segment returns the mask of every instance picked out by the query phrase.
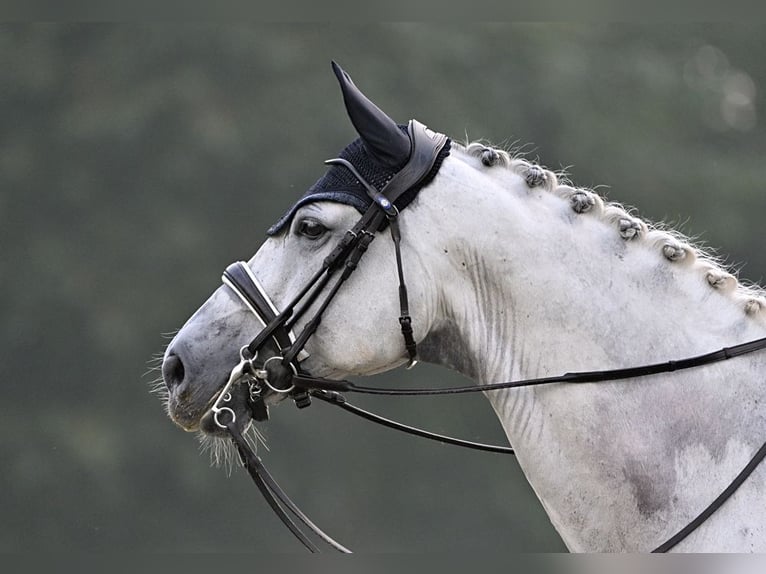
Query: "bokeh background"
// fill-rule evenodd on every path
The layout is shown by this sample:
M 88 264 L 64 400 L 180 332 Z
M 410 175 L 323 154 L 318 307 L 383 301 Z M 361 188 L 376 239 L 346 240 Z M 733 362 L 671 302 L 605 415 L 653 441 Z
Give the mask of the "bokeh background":
M 0 25 L 0 364 L 2 371 L 0 410 L 0 550 L 302 551 L 269 510 L 243 472 L 211 468 L 195 437 L 173 426 L 150 391 L 149 359 L 168 342 L 161 334 L 176 330 L 217 286 L 224 265 L 254 253 L 268 227 L 323 171 L 322 162 L 355 138 L 328 63 L 336 58 L 366 93 L 399 122 L 415 118 L 459 140 L 480 139 L 522 149 L 551 168 L 568 168 L 574 181 L 637 208 L 645 218 L 670 222 L 714 247 L 750 281 L 761 281 L 766 265 L 762 242 L 766 140 L 766 27 L 740 25 L 506 24 L 460 25 L 234 25 Z M 562 551 L 563 546 L 512 458 L 464 451 L 376 428 L 321 403 L 301 412 L 285 402 L 262 429 L 272 450 L 263 457 L 282 485 L 315 521 L 355 550 L 380 552 L 502 549 L 506 551 Z M 404 420 L 476 440 L 503 441 L 499 425 L 485 400 L 468 396 L 457 399 L 355 399 L 357 403 Z M 421 365 L 418 370 L 377 377 L 378 384 L 459 384 L 465 381 L 443 369 Z

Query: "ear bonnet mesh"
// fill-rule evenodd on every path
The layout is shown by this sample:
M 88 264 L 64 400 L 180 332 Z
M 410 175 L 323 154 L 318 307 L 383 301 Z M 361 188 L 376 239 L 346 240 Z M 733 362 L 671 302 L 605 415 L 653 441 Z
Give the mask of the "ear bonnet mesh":
M 288 225 L 298 209 L 307 204 L 319 201 L 333 201 L 354 207 L 362 214 L 373 203 L 364 187 L 348 169 L 339 165 L 333 165 L 318 181 L 314 183 L 300 199 L 266 232 L 270 236 L 278 234 Z M 403 165 L 392 167 L 379 162 L 368 150 L 362 139 L 358 138 L 344 149 L 339 157 L 348 161 L 355 167 L 362 177 L 380 192 Z M 416 197 L 417 193 L 433 179 L 450 151 L 449 139 L 440 152 L 431 170 L 420 181 L 401 196 L 395 203 L 400 212 Z M 406 135 L 408 126 L 399 126 Z

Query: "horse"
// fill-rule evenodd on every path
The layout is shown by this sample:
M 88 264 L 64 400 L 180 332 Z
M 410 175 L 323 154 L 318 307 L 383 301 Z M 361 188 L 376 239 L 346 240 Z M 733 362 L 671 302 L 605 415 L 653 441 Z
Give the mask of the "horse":
M 526 477 L 568 549 L 575 552 L 646 552 L 676 533 L 731 484 L 766 438 L 766 387 L 763 383 L 766 353 L 723 353 L 730 359 L 676 370 L 676 359 L 699 356 L 766 338 L 766 296 L 761 288 L 741 284 L 736 275 L 680 233 L 648 221 L 532 161 L 479 142 L 460 144 L 413 121 L 401 127 L 365 97 L 342 69 L 333 63 L 349 116 L 359 136 L 323 176 L 268 232 L 268 237 L 249 261 L 227 271 L 222 284 L 177 333 L 165 351 L 162 367 L 169 417 L 182 428 L 219 438 L 267 417 L 268 409 L 302 390 L 293 380 L 335 381 L 384 372 L 419 360 L 448 367 L 472 379 L 493 407 Z M 766 466 L 754 462 L 749 475 L 721 505 L 672 549 L 680 551 L 766 551 Z M 668 369 L 578 382 L 486 387 L 499 381 L 547 380 L 561 373 L 612 369 L 666 363 Z M 417 152 L 430 160 L 393 198 L 388 192 Z M 267 341 L 273 348 L 265 361 L 252 365 Z M 317 282 L 319 268 L 343 280 Z M 268 382 L 267 373 L 286 382 L 252 386 L 257 377 Z M 249 386 L 237 384 L 250 364 Z M 369 214 L 367 228 L 359 228 L 360 214 Z M 308 298 L 293 317 L 299 299 Z M 264 334 L 254 347 L 253 335 Z

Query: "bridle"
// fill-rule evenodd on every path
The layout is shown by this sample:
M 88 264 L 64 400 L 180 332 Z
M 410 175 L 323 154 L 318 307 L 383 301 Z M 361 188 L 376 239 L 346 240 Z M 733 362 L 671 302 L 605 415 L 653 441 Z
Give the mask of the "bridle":
M 323 261 L 320 268 L 280 313 L 274 305 L 265 290 L 244 262 L 232 263 L 223 273 L 222 282 L 232 289 L 264 327 L 249 344 L 240 350 L 241 368 L 237 378 L 231 377 L 215 402 L 212 410 L 218 419 L 223 408 L 233 415 L 230 408 L 221 406 L 224 397 L 234 383 L 246 376 L 250 379 L 252 396 L 260 396 L 260 391 L 252 379 L 256 379 L 272 391 L 291 395 L 299 407 L 309 406 L 310 398 L 305 382 L 322 380 L 310 376 L 301 369 L 300 362 L 307 355 L 303 348 L 319 326 L 324 313 L 341 287 L 356 269 L 361 259 L 378 231 L 388 225 L 394 245 L 399 285 L 398 291 L 400 306 L 399 324 L 409 360 L 407 369 L 417 364 L 417 349 L 414 339 L 400 249 L 401 235 L 398 222 L 399 211 L 395 203 L 405 193 L 417 185 L 433 168 L 441 151 L 450 142 L 446 136 L 434 132 L 415 120 L 411 120 L 407 127 L 411 150 L 408 162 L 392 177 L 380 192 L 367 182 L 350 162 L 339 158 L 326 161 L 330 165 L 340 165 L 349 170 L 364 187 L 372 202 L 363 215 Z M 330 289 L 297 338 L 292 331 L 294 326 L 318 300 L 326 288 Z M 267 343 L 272 345 L 272 355 L 256 368 L 256 358 Z M 303 381 L 300 388 L 295 385 L 299 381 Z
M 475 393 L 558 383 L 578 384 L 621 380 L 689 369 L 737 357 L 766 348 L 766 337 L 698 356 L 673 361 L 613 370 L 568 373 L 560 376 L 449 388 L 414 388 L 397 390 L 359 385 L 349 381 L 314 377 L 302 369 L 300 363 L 307 356 L 304 347 L 319 325 L 323 315 L 341 287 L 354 271 L 377 233 L 388 226 L 394 246 L 399 284 L 400 326 L 410 369 L 417 361 L 417 347 L 414 338 L 401 257 L 397 201 L 403 194 L 419 183 L 433 168 L 439 153 L 448 143 L 446 136 L 431 131 L 413 119 L 406 128 L 412 150 L 408 161 L 380 191 L 365 180 L 351 163 L 342 159 L 328 160 L 327 164 L 340 165 L 349 170 L 366 190 L 372 203 L 354 226 L 349 230 L 298 294 L 279 311 L 245 262 L 232 263 L 224 272 L 222 280 L 258 319 L 263 328 L 240 352 L 240 359 L 211 408 L 216 425 L 228 431 L 244 466 L 272 509 L 297 538 L 312 552 L 320 550 L 296 523 L 295 518 L 331 547 L 341 552 L 351 552 L 318 528 L 290 499 L 279 486 L 238 429 L 235 411 L 228 405 L 235 385 L 248 385 L 247 402 L 253 418 L 261 421 L 269 417 L 263 396 L 268 392 L 290 396 L 299 408 L 306 408 L 315 398 L 387 427 L 446 443 L 492 452 L 514 454 L 512 447 L 477 443 L 440 435 L 393 421 L 352 405 L 343 394 L 349 392 L 383 395 L 414 396 Z M 726 502 L 766 456 L 765 442 L 744 468 L 718 497 L 687 525 L 652 552 L 666 552 L 681 542 Z M 314 304 L 317 309 L 297 336 L 292 332 L 295 326 Z

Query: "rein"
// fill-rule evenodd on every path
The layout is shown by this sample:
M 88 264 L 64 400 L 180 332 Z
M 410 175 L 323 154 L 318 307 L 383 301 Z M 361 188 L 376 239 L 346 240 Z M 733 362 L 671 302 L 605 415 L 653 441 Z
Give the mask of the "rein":
M 507 454 L 516 454 L 511 447 L 479 444 L 439 435 L 389 420 L 349 404 L 340 391 L 391 396 L 418 396 L 451 395 L 475 392 L 485 392 L 511 388 L 518 388 L 558 383 L 591 383 L 621 380 L 689 369 L 723 361 L 766 349 L 766 337 L 705 354 L 675 361 L 622 369 L 569 373 L 559 376 L 470 386 L 446 388 L 395 389 L 361 386 L 348 381 L 336 381 L 312 377 L 298 378 L 295 382 L 296 387 L 309 388 L 312 395 L 373 422 L 398 430 L 445 443 L 474 449 Z M 651 553 L 666 553 L 690 535 L 724 504 L 748 478 L 766 456 L 766 441 L 726 488 L 701 512 L 691 521 L 666 541 L 654 549 Z
M 290 499 L 279 486 L 242 435 L 233 409 L 228 405 L 234 385 L 248 384 L 248 405 L 255 421 L 268 419 L 268 409 L 264 401 L 266 392 L 289 395 L 300 409 L 307 407 L 314 398 L 386 427 L 444 443 L 497 453 L 514 454 L 512 447 L 478 443 L 441 435 L 394 421 L 352 405 L 342 393 L 353 393 L 393 396 L 418 396 L 451 395 L 553 384 L 576 384 L 623 380 L 695 368 L 766 349 L 766 337 L 693 357 L 641 366 L 601 371 L 570 372 L 559 376 L 446 388 L 389 389 L 312 376 L 299 365 L 308 355 L 303 348 L 319 326 L 323 314 L 341 287 L 354 271 L 378 231 L 388 225 L 394 245 L 399 285 L 400 316 L 399 321 L 410 368 L 417 363 L 417 347 L 414 339 L 400 249 L 399 211 L 394 204 L 405 192 L 411 189 L 431 171 L 439 153 L 448 141 L 446 136 L 432 132 L 413 119 L 407 129 L 412 149 L 408 163 L 379 191 L 366 181 L 349 161 L 341 159 L 328 160 L 327 164 L 344 166 L 364 187 L 372 202 L 355 226 L 347 232 L 316 273 L 292 300 L 279 312 L 245 263 L 237 262 L 227 267 L 222 279 L 258 319 L 264 328 L 240 352 L 240 362 L 232 371 L 227 383 L 217 397 L 211 409 L 216 424 L 229 433 L 244 466 L 274 512 L 303 545 L 314 553 L 320 549 L 301 529 L 296 519 L 333 549 L 345 553 L 350 551 L 318 528 Z M 729 499 L 766 456 L 765 442 L 740 473 L 719 496 L 688 524 L 652 552 L 667 552 L 687 537 Z M 296 324 L 319 299 L 326 289 L 326 295 L 297 337 L 291 331 Z
M 761 350 L 766 349 L 766 337 L 762 338 L 693 357 L 641 366 L 608 370 L 573 372 L 556 376 L 504 382 L 445 388 L 430 387 L 426 388 L 392 389 L 381 387 L 358 385 L 350 381 L 329 379 L 304 375 L 298 375 L 293 378 L 293 383 L 296 387 L 314 390 L 341 392 L 354 392 L 362 394 L 397 396 L 420 396 L 451 395 L 544 385 L 557 383 L 580 384 L 622 380 L 690 369 L 734 358 Z

